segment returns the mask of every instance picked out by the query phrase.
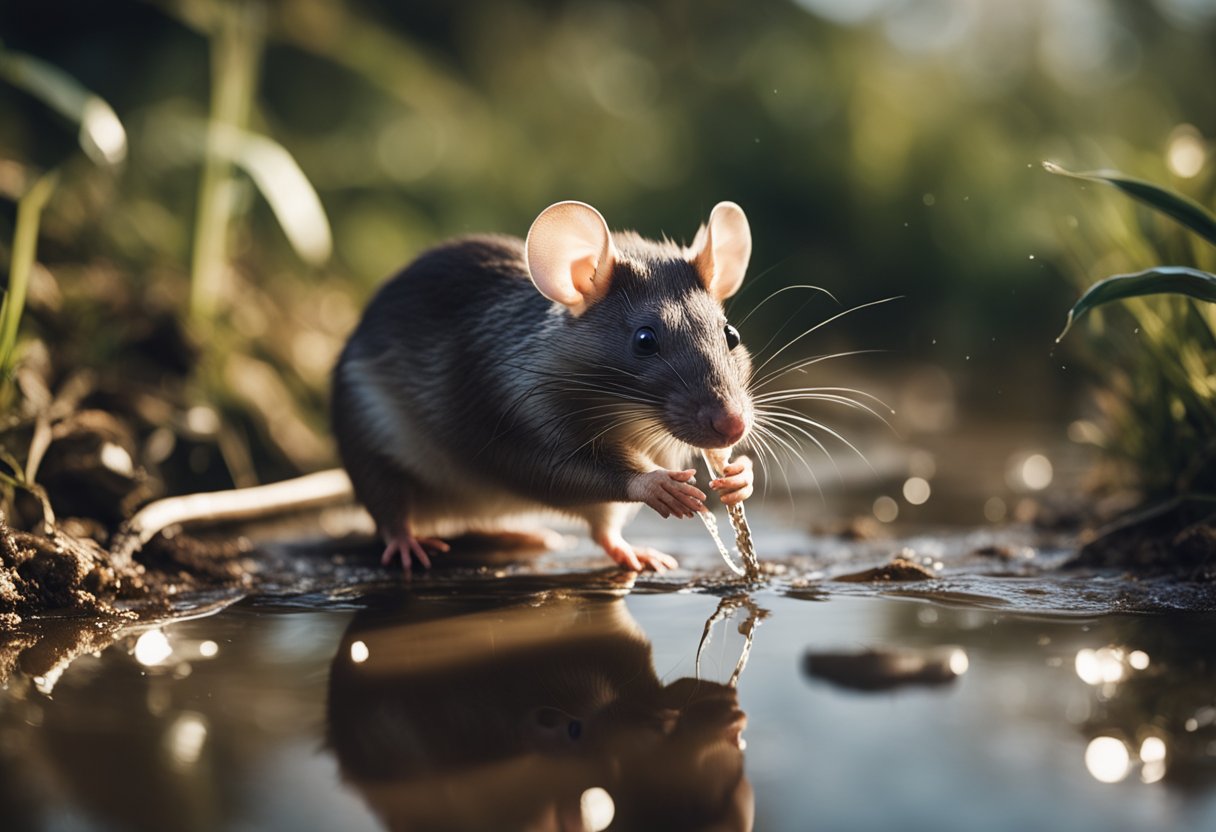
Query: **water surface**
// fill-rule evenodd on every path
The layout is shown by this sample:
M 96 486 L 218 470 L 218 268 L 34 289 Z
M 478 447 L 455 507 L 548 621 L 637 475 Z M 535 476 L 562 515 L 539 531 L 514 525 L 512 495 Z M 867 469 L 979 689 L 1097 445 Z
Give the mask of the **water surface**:
M 441 570 L 406 583 L 375 568 L 372 550 L 355 549 L 338 558 L 303 547 L 268 547 L 259 555 L 277 571 L 260 598 L 201 598 L 198 618 L 157 622 L 68 621 L 32 625 L 8 641 L 0 715 L 0 803 L 5 829 L 545 829 L 610 828 L 905 829 L 1216 829 L 1216 615 L 1208 587 L 1058 571 L 1068 551 L 1021 528 L 929 535 L 861 543 L 807 535 L 779 518 L 749 509 L 772 575 L 751 587 L 732 582 L 702 528 L 642 522 L 636 534 L 679 554 L 687 568 L 667 576 L 633 578 L 606 568 L 586 545 L 521 564 Z M 937 573 L 931 580 L 896 584 L 845 583 L 833 579 L 902 551 Z

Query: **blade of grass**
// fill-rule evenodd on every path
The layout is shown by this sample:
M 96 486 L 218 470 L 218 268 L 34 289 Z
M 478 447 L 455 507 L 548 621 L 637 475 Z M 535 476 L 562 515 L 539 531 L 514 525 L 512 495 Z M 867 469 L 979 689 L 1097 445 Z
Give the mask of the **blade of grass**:
M 52 172 L 41 176 L 19 201 L 13 239 L 9 283 L 0 311 L 0 404 L 7 408 L 11 400 L 12 376 L 16 361 L 16 345 L 18 331 L 35 257 L 41 212 L 58 184 L 58 172 Z
M 1112 185 L 1137 200 L 1174 219 L 1199 235 L 1212 245 L 1216 245 L 1216 217 L 1200 204 L 1183 195 L 1172 192 L 1146 181 L 1128 177 L 1116 171 L 1072 172 L 1053 162 L 1045 161 L 1041 164 L 1048 172 L 1077 179 L 1100 182 Z
M 1087 290 L 1069 312 L 1065 327 L 1055 341 L 1060 342 L 1076 320 L 1093 308 L 1114 301 L 1135 297 L 1160 294 L 1177 294 L 1216 304 L 1216 275 L 1187 267 L 1173 266 L 1162 266 L 1136 273 L 1112 276 L 1096 283 Z
M 69 75 L 53 65 L 29 55 L 0 49 L 0 77 L 38 99 L 65 118 L 79 127 L 79 143 L 87 155 L 97 164 L 117 164 L 125 158 L 127 151 L 127 137 L 122 123 L 108 103 L 84 87 Z
M 233 212 L 232 162 L 220 149 L 223 129 L 243 129 L 249 119 L 263 45 L 263 15 L 259 4 L 249 3 L 221 4 L 210 39 L 211 77 L 211 108 L 206 150 L 196 212 L 191 270 L 190 313 L 195 323 L 205 325 L 212 321 L 223 286 L 224 274 L 228 261 L 228 234 Z

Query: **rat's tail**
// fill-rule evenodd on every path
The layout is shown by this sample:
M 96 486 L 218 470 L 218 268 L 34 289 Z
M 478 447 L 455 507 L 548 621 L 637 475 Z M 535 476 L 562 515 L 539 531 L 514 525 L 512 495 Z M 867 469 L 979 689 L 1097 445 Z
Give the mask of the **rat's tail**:
M 346 472 L 341 469 L 330 469 L 267 485 L 165 498 L 146 505 L 128 520 L 116 535 L 110 556 L 116 561 L 128 559 L 159 532 L 173 525 L 193 523 L 211 523 L 252 518 L 335 503 L 353 498 L 353 490 Z

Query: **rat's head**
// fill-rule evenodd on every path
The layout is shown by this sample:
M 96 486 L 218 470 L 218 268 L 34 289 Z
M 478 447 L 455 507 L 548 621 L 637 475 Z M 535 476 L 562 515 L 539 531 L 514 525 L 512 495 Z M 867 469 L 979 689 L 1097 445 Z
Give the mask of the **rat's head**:
M 587 204 L 571 201 L 551 205 L 534 221 L 525 244 L 529 273 L 539 292 L 566 309 L 562 357 L 575 384 L 620 401 L 619 418 L 642 442 L 658 442 L 660 432 L 696 448 L 727 448 L 742 442 L 753 422 L 753 408 L 747 384 L 751 368 L 750 356 L 724 314 L 722 303 L 740 288 L 751 252 L 751 233 L 744 212 L 733 202 L 719 202 L 689 248 L 646 240 L 631 232 L 612 234 L 600 213 Z

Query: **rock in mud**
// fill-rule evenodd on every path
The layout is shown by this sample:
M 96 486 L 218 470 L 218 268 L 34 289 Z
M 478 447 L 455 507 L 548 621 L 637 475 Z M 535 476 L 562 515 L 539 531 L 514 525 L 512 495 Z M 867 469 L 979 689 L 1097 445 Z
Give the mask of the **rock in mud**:
M 938 576 L 934 571 L 901 555 L 897 555 L 887 564 L 869 569 L 837 576 L 833 580 L 840 582 L 862 583 L 875 582 L 909 582 L 934 579 Z

